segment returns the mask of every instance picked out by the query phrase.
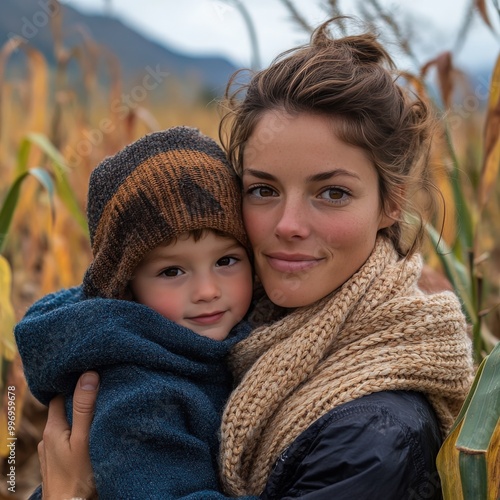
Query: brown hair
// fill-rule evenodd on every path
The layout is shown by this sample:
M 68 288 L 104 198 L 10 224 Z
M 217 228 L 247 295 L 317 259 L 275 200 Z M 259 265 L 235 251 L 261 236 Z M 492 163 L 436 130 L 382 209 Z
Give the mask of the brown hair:
M 422 99 L 397 83 L 398 76 L 392 59 L 373 33 L 335 38 L 329 32 L 329 26 L 340 18 L 334 18 L 322 24 L 313 33 L 309 44 L 283 53 L 267 68 L 254 74 L 249 83 L 240 85 L 235 84 L 237 74 L 233 76 L 227 87 L 225 104 L 227 111 L 221 122 L 219 133 L 230 162 L 241 176 L 243 166 L 243 154 L 246 144 L 262 114 L 270 110 L 282 110 L 292 115 L 302 112 L 311 112 L 331 117 L 337 134 L 346 143 L 359 147 L 367 152 L 378 173 L 381 205 L 387 214 L 394 205 L 401 207 L 401 216 L 392 226 L 383 230 L 401 255 L 411 255 L 419 245 L 423 235 L 424 208 L 414 203 L 416 192 L 428 194 L 432 205 L 433 201 L 428 165 L 432 119 L 427 105 Z M 223 133 L 227 127 L 229 135 L 226 141 Z M 238 99 L 243 92 L 244 98 Z
M 241 244 L 232 234 L 219 230 L 208 227 L 206 228 L 200 228 L 186 231 L 183 235 L 193 239 L 195 243 L 199 241 L 209 234 L 213 234 L 218 237 L 230 239 L 234 239 L 240 244 Z M 175 244 L 179 239 L 179 235 L 175 235 L 170 238 L 160 243 L 159 246 L 165 246 Z M 247 244 L 246 246 L 242 245 L 249 254 L 251 253 L 251 249 Z

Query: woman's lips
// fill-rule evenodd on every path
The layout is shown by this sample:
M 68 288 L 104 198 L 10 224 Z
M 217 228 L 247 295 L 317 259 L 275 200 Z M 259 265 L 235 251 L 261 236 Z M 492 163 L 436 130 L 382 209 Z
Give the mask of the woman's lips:
M 298 254 L 286 254 L 274 253 L 272 254 L 266 254 L 265 256 L 271 268 L 279 272 L 288 273 L 295 273 L 307 270 L 319 264 L 323 259 L 308 255 Z
M 224 315 L 226 311 L 218 311 L 220 312 L 209 313 L 193 317 L 188 318 L 189 320 L 198 324 L 204 325 L 217 323 Z

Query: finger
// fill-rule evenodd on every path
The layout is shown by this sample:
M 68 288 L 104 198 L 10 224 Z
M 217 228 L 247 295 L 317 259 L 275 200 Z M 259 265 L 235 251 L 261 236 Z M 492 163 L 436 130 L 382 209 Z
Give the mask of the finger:
M 88 438 L 90 427 L 93 417 L 98 390 L 99 382 L 99 375 L 95 372 L 85 372 L 80 378 L 75 389 L 73 399 L 73 424 L 71 438 L 71 442 L 80 441 L 88 444 Z
M 59 436 L 64 432 L 69 430 L 69 425 L 66 418 L 64 399 L 60 394 L 50 401 L 46 425 L 43 434 L 43 439 L 51 439 L 52 436 Z

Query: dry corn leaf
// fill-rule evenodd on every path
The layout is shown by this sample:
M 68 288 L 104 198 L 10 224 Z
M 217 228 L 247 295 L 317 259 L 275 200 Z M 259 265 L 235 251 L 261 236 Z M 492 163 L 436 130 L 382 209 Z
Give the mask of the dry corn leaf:
M 30 111 L 29 115 L 28 128 L 31 132 L 45 132 L 48 119 L 47 113 L 48 105 L 48 73 L 47 64 L 45 59 L 41 52 L 26 44 L 23 48 L 27 54 L 29 59 L 31 87 Z
M 11 287 L 12 279 L 10 265 L 4 257 L 0 254 L 0 355 L 0 375 L 9 372 L 4 365 L 7 363 L 10 365 L 14 359 L 17 351 L 13 331 L 15 321 L 14 310 L 11 301 Z M 8 456 L 10 449 L 7 445 L 11 442 L 8 438 L 7 411 L 7 394 L 5 391 L 8 382 L 2 378 L 0 386 L 2 402 L 0 414 L 0 457 L 4 457 Z
M 439 452 L 437 459 L 437 465 L 441 481 L 441 485 L 444 499 L 449 500 L 463 500 L 462 484 L 460 479 L 459 460 L 459 452 L 455 445 L 456 439 L 460 433 L 463 422 L 460 422 L 454 430 L 448 435 Z
M 41 52 L 31 46 L 23 38 L 12 38 L 2 46 L 0 53 L 0 109 L 2 109 L 2 92 L 4 85 L 3 81 L 5 66 L 10 55 L 17 49 L 22 49 L 26 54 L 28 59 L 29 73 L 29 92 L 27 120 L 27 127 L 32 132 L 44 132 L 48 121 L 48 116 L 47 112 L 48 106 L 48 73 L 47 64 L 44 57 Z M 38 151 L 31 151 L 30 160 L 35 164 L 40 164 L 42 154 Z
M 60 57 L 64 55 L 65 50 L 63 45 L 62 26 L 62 9 L 57 8 L 56 12 L 50 17 L 50 23 L 54 48 L 54 52 L 58 61 L 59 61 Z
M 451 104 L 451 100 L 453 89 L 453 81 L 454 71 L 451 52 L 447 51 L 439 55 L 434 59 L 426 63 L 421 69 L 422 76 L 425 77 L 429 69 L 434 66 L 436 67 L 439 87 L 443 103 L 445 108 L 449 108 Z
M 13 333 L 13 329 L 15 322 L 14 310 L 10 298 L 12 279 L 10 266 L 7 260 L 0 254 L 0 340 L 1 350 L 0 355 L 2 360 L 13 361 L 16 350 L 16 346 Z
M 424 81 L 419 77 L 409 72 L 405 71 L 400 71 L 398 74 L 411 86 L 413 87 L 415 91 L 423 100 L 428 101 L 428 96 L 425 85 Z
M 123 110 L 125 106 L 116 104 L 123 102 L 122 94 L 123 90 L 121 68 L 118 58 L 111 52 L 103 47 L 103 55 L 106 62 L 105 64 L 109 72 L 110 81 L 109 102 L 109 117 L 114 126 L 113 132 L 109 134 L 108 141 L 112 149 L 116 151 L 125 145 L 123 127 Z
M 46 252 L 44 256 L 43 270 L 41 276 L 41 292 L 43 296 L 54 291 L 60 288 L 59 283 L 59 279 L 57 270 L 58 266 L 54 256 L 51 252 Z
M 45 127 L 48 89 L 48 76 L 47 65 L 44 57 L 40 51 L 32 47 L 21 38 L 10 38 L 2 47 L 0 54 L 0 97 L 3 84 L 4 72 L 7 61 L 11 54 L 16 50 L 20 48 L 24 50 L 28 58 L 29 64 L 31 83 L 31 94 L 30 101 L 31 105 L 30 116 L 30 129 L 33 131 L 43 131 Z
M 3 93 L 5 85 L 4 78 L 5 67 L 8 60 L 10 56 L 14 51 L 18 49 L 23 42 L 22 38 L 10 38 L 7 42 L 2 45 L 0 52 L 0 110 L 3 109 L 2 103 L 3 99 Z M 2 132 L 1 127 L 2 121 L 0 118 L 0 137 Z
M 500 166 L 500 55 L 496 63 L 491 82 L 487 116 L 485 124 L 484 157 L 480 180 L 479 199 L 480 209 L 484 208 L 496 184 L 498 173 Z
M 82 60 L 82 67 L 84 67 L 84 77 L 86 81 L 86 88 L 89 93 L 95 88 L 97 81 L 97 72 L 99 59 L 103 51 L 107 50 L 106 48 L 96 42 L 95 41 L 86 27 L 79 25 L 74 28 L 81 34 L 83 42 L 83 47 L 85 48 L 84 57 Z
M 60 214 L 55 221 L 54 233 L 50 241 L 51 250 L 54 257 L 57 268 L 56 272 L 58 281 L 58 287 L 67 288 L 75 284 L 75 277 L 73 272 L 72 259 L 74 255 L 69 251 L 68 244 L 69 242 L 64 230 L 65 226 L 66 217 L 63 217 L 61 213 L 62 206 L 60 206 L 58 214 Z
M 136 126 L 139 121 L 145 126 L 147 134 L 148 133 L 161 129 L 160 125 L 152 113 L 146 108 L 142 106 L 138 106 L 135 108 L 130 110 L 126 117 L 125 122 L 125 133 L 129 143 L 136 139 Z
M 490 496 L 488 500 L 497 500 L 500 496 L 500 425 L 497 424 L 495 431 L 492 437 L 486 457 L 488 465 L 488 475 L 491 479 L 491 490 L 488 492 Z
M 481 17 L 487 26 L 494 32 L 494 29 L 489 19 L 489 17 L 487 11 L 486 4 L 485 0 L 474 0 L 475 7 L 478 11 Z

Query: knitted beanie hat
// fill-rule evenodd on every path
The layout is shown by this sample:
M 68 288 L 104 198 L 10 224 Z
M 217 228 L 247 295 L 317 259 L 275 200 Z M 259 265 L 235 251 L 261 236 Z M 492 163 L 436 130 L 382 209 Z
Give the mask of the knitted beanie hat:
M 214 141 L 193 128 L 185 127 L 177 127 L 150 134 L 127 146 L 115 155 L 104 159 L 92 172 L 89 184 L 87 212 L 92 250 L 94 259 L 84 275 L 83 289 L 86 296 L 123 299 L 128 297 L 128 285 L 138 264 L 149 251 L 187 231 L 202 229 L 218 230 L 232 236 L 248 250 L 249 248 L 241 217 L 241 186 L 238 178 L 228 163 L 224 153 Z

